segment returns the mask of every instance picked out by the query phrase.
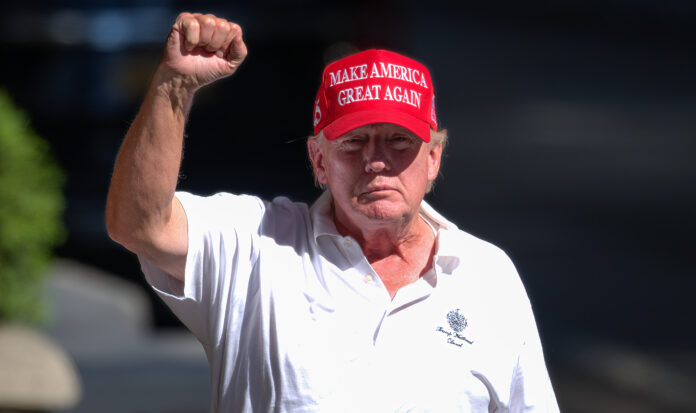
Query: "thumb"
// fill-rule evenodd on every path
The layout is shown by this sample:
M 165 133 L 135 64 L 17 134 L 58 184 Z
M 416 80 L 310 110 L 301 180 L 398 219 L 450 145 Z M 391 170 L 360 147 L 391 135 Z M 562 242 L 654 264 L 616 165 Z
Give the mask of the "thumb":
M 243 40 L 241 28 L 239 28 L 239 32 L 235 35 L 233 39 L 230 43 L 225 57 L 231 69 L 234 70 L 239 67 L 246 57 L 247 55 L 247 48 Z
M 167 38 L 165 47 L 166 51 L 169 55 L 176 54 L 183 54 L 182 44 L 184 41 L 184 35 L 174 26 L 170 31 L 170 32 Z

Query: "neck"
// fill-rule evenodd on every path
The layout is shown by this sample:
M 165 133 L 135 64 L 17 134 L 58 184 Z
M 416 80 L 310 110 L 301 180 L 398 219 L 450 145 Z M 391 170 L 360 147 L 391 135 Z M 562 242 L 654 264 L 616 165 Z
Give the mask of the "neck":
M 430 226 L 418 214 L 403 220 L 399 224 L 364 226 L 359 228 L 339 218 L 334 208 L 334 221 L 338 231 L 345 236 L 350 235 L 358 241 L 365 256 L 372 267 L 380 278 L 391 298 L 394 299 L 399 289 L 418 280 L 432 265 L 432 260 L 435 253 L 435 236 Z

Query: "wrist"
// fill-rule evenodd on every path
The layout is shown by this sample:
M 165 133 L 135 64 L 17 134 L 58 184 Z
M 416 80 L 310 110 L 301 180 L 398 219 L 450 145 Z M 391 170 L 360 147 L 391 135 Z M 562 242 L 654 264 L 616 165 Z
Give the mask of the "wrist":
M 172 109 L 186 114 L 192 103 L 195 93 L 200 87 L 194 80 L 187 76 L 180 75 L 161 67 L 159 67 L 156 71 L 152 81 L 152 92 L 155 98 L 168 101 Z

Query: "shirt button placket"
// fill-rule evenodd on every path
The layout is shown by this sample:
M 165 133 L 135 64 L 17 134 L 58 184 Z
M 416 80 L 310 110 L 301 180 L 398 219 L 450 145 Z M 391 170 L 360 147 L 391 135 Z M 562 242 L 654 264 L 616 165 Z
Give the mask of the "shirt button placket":
M 362 251 L 357 248 L 355 242 L 349 237 L 345 237 L 343 240 L 343 245 L 346 249 L 347 254 L 357 260 L 359 256 L 364 262 L 367 266 L 366 268 L 362 268 L 363 266 L 363 262 L 357 265 L 356 264 L 355 260 L 354 263 L 356 269 L 369 270 L 364 272 L 363 280 L 365 284 L 375 285 L 375 276 L 370 270 L 371 268 L 367 262 L 362 255 Z

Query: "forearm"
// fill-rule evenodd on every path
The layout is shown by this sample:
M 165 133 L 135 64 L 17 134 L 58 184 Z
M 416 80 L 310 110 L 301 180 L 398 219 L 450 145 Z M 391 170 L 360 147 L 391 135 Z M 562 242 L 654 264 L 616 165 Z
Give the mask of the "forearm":
M 177 17 L 166 41 L 162 58 L 141 108 L 127 134 L 117 157 L 107 200 L 106 223 L 109 235 L 128 249 L 147 258 L 156 265 L 183 282 L 188 244 L 187 218 L 183 207 L 174 196 L 180 168 L 185 123 L 196 89 L 233 74 L 246 57 L 247 51 L 243 41 L 241 28 L 236 24 L 214 16 L 183 12 Z
M 106 216 L 107 228 L 113 239 L 124 244 L 150 238 L 168 225 L 172 217 L 173 199 L 180 168 L 183 136 L 186 119 L 192 101 L 195 88 L 187 84 L 178 77 L 170 75 L 164 70 L 160 69 L 156 73 L 142 106 L 127 134 L 117 157 L 107 199 Z

